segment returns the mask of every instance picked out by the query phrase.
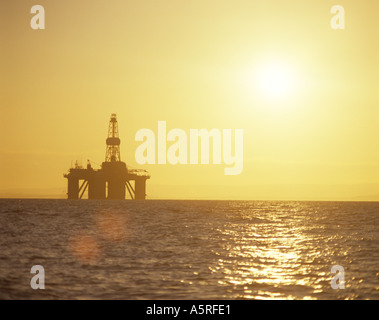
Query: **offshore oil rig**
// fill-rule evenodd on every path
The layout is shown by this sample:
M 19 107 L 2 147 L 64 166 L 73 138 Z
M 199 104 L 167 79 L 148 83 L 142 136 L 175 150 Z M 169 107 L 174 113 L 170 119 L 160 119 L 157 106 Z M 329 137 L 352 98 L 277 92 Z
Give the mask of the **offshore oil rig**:
M 85 169 L 76 162 L 75 167 L 69 169 L 68 173 L 63 176 L 68 179 L 68 191 L 67 193 L 68 199 L 81 199 L 88 188 L 88 199 L 104 199 L 121 200 L 125 199 L 127 189 L 131 199 L 136 200 L 146 200 L 146 180 L 150 178 L 150 174 L 146 170 L 136 169 L 131 169 L 127 167 L 126 163 L 121 161 L 120 150 L 120 145 L 121 141 L 119 137 L 118 126 L 116 114 L 112 114 L 109 122 L 108 137 L 106 140 L 106 153 L 105 160 L 102 164 L 100 169 L 96 170 L 92 168 L 91 164 L 88 159 L 87 167 Z

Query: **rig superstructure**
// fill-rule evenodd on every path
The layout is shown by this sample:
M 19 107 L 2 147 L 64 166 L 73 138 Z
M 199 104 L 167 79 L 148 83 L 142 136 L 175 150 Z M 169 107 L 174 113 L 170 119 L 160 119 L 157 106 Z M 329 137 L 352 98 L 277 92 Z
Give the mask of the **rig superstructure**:
M 126 163 L 121 161 L 120 150 L 120 145 L 121 141 L 119 137 L 117 119 L 116 114 L 112 114 L 109 123 L 108 136 L 106 140 L 106 152 L 105 161 L 101 164 L 101 169 L 93 169 L 89 160 L 85 169 L 76 163 L 75 167 L 69 169 L 69 172 L 63 176 L 68 179 L 68 189 L 67 193 L 68 199 L 81 199 L 88 188 L 88 199 L 104 199 L 121 200 L 125 199 L 127 189 L 131 199 L 136 200 L 146 200 L 146 180 L 150 178 L 150 174 L 146 170 L 138 169 L 131 169 L 127 167 Z

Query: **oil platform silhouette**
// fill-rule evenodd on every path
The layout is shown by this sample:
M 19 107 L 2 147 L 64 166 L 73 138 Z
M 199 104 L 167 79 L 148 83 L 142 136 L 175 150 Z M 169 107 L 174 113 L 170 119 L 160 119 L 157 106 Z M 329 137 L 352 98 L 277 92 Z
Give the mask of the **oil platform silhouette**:
M 68 199 L 81 199 L 88 187 L 88 199 L 105 199 L 120 200 L 125 199 L 126 189 L 133 200 L 145 200 L 146 196 L 146 180 L 150 178 L 150 174 L 146 170 L 136 169 L 131 169 L 127 167 L 126 163 L 121 161 L 120 150 L 120 145 L 121 141 L 119 137 L 117 119 L 116 114 L 112 114 L 109 122 L 108 137 L 106 140 L 106 153 L 105 160 L 102 164 L 101 169 L 95 170 L 92 167 L 88 159 L 87 168 L 81 167 L 76 161 L 75 168 L 70 168 L 68 173 L 63 176 L 68 179 L 68 191 L 67 193 Z M 134 188 L 131 182 L 134 181 Z

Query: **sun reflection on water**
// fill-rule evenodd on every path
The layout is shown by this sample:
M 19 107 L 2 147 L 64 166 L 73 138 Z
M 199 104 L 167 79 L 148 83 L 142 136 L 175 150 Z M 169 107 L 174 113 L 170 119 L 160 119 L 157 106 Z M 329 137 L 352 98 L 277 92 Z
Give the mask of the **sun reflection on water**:
M 224 244 L 222 249 L 227 251 L 227 259 L 218 259 L 216 265 L 211 269 L 212 273 L 223 276 L 217 283 L 226 286 L 233 286 L 239 294 L 235 298 L 251 299 L 291 299 L 295 297 L 284 293 L 284 288 L 291 288 L 304 299 L 312 299 L 311 294 L 322 292 L 322 284 L 329 280 L 330 276 L 322 266 L 317 267 L 318 262 L 317 258 L 322 253 L 312 248 L 312 238 L 307 235 L 304 217 L 297 215 L 297 219 L 288 221 L 288 211 L 286 215 L 287 222 L 281 223 L 281 212 L 258 214 L 255 211 L 254 215 L 255 221 L 254 225 L 238 223 L 225 225 L 223 229 L 219 230 Z M 246 220 L 246 213 L 243 219 Z

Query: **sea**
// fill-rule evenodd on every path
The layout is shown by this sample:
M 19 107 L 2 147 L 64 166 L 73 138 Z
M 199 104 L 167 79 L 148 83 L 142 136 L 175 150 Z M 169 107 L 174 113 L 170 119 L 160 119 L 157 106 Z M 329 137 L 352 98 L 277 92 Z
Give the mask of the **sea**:
M 0 199 L 0 299 L 8 300 L 71 299 L 172 300 L 323 299 L 379 299 L 379 202 L 309 202 L 287 201 L 208 201 L 166 200 L 126 201 Z

